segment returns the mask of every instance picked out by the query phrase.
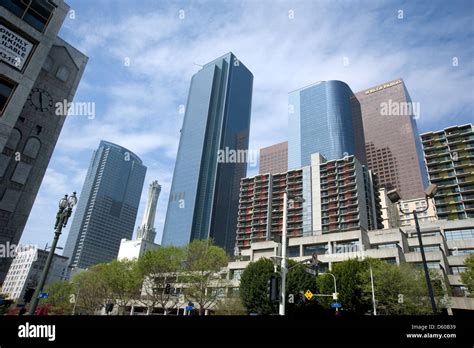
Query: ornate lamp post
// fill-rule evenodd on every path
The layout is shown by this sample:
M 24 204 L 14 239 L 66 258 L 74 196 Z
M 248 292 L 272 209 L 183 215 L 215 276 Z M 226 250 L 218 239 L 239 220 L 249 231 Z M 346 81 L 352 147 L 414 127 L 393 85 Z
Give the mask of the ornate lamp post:
M 66 227 L 68 220 L 72 213 L 72 208 L 76 205 L 77 201 L 76 192 L 73 192 L 72 196 L 64 195 L 66 196 L 59 201 L 59 209 L 56 216 L 55 233 L 52 245 L 51 250 L 48 255 L 40 280 L 36 288 L 29 310 L 28 315 L 34 315 L 39 301 L 39 295 L 42 291 L 48 275 L 50 266 L 53 258 L 58 240 L 62 232 L 62 228 Z

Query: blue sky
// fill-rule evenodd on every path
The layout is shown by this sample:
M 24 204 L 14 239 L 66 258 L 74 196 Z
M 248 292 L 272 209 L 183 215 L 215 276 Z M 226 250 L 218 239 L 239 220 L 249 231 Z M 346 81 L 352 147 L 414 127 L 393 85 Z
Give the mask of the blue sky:
M 79 102 L 96 102 L 96 118 L 71 116 L 65 124 L 20 242 L 42 245 L 51 242 L 57 202 L 65 193 L 80 192 L 92 153 L 102 139 L 124 146 L 142 158 L 148 169 L 136 224 L 141 221 L 148 184 L 156 178 L 163 186 L 158 206 L 156 225 L 158 231 L 156 241 L 160 243 L 183 115 L 179 111 L 181 105 L 185 105 L 191 77 L 202 65 L 231 50 L 254 73 L 254 89 L 252 111 L 250 149 L 257 150 L 261 147 L 287 140 L 287 95 L 290 91 L 318 81 L 335 79 L 345 81 L 356 92 L 396 78 L 404 79 L 413 102 L 420 103 L 419 131 L 423 132 L 474 121 L 474 2 L 470 0 L 383 1 L 323 0 L 291 1 L 256 0 L 241 1 L 81 0 L 68 0 L 74 12 L 65 22 L 59 35 L 86 54 L 89 62 L 75 98 Z M 69 225 L 58 244 L 64 246 Z M 255 173 L 257 167 L 249 168 L 249 174 Z M 459 66 L 453 66 L 454 56 Z

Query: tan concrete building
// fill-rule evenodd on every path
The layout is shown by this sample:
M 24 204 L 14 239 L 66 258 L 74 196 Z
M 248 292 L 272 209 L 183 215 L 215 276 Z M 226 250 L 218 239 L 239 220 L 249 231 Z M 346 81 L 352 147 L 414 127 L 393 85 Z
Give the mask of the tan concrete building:
M 412 199 L 424 196 L 423 190 L 427 185 L 427 177 L 425 167 L 423 163 L 423 155 L 415 118 L 419 115 L 419 104 L 412 103 L 403 80 L 397 79 L 359 92 L 355 94 L 360 103 L 363 122 L 368 167 L 378 176 L 381 187 L 390 188 L 397 188 L 402 199 Z
M 282 173 L 288 171 L 288 142 L 284 142 L 277 144 L 273 145 L 260 149 L 260 155 L 259 174 L 272 173 L 270 174 Z

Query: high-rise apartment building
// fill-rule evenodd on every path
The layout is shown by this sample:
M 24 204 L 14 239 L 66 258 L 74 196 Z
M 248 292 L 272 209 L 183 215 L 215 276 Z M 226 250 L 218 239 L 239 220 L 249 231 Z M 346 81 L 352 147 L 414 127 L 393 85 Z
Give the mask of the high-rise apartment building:
M 289 130 L 288 151 L 288 169 L 300 168 L 311 164 L 311 155 L 317 152 L 321 153 L 326 159 L 331 160 L 339 159 L 349 155 L 354 155 L 362 164 L 366 163 L 364 136 L 359 102 L 348 85 L 340 81 L 322 81 L 289 93 L 288 126 Z
M 248 147 L 253 79 L 252 73 L 231 52 L 205 65 L 192 78 L 183 124 L 168 206 L 162 241 L 162 245 L 184 245 L 195 239 L 205 239 L 212 238 L 216 244 L 226 249 L 227 253 L 232 253 L 235 245 L 235 226 L 238 211 L 240 179 L 245 177 L 247 168 L 246 157 L 241 155 L 247 153 Z
M 288 172 L 288 142 L 283 142 L 278 144 L 273 145 L 260 149 L 259 168 L 259 174 L 269 173 L 273 174 L 278 173 Z
M 61 0 L 53 1 L 22 1 L 2 0 L 0 4 L 0 169 L 0 244 L 18 244 L 66 117 L 65 113 L 56 107 L 57 103 L 64 105 L 72 101 L 86 66 L 88 58 L 83 54 L 57 36 L 70 7 Z M 0 258 L 0 283 L 5 277 L 12 258 Z
M 367 230 L 382 228 L 381 209 L 376 179 L 354 156 L 347 156 L 342 159 L 327 161 L 321 154 L 317 153 L 312 155 L 312 164 L 299 169 L 294 169 L 287 172 L 275 174 L 261 174 L 241 180 L 240 201 L 237 225 L 237 246 L 239 250 L 250 248 L 251 243 L 265 241 L 274 240 L 276 236 L 281 235 L 283 224 L 283 195 L 286 190 L 290 196 L 304 198 L 303 202 L 294 201 L 290 200 L 287 213 L 287 233 L 289 237 L 296 237 L 318 235 L 341 232 L 360 229 Z
M 415 118 L 418 104 L 412 102 L 403 81 L 399 79 L 356 93 L 355 97 L 359 100 L 362 114 L 368 167 L 379 177 L 380 186 L 388 189 L 397 188 L 402 199 L 411 199 L 424 197 L 424 189 L 427 185 L 427 176 L 423 161 L 423 155 Z
M 438 186 L 438 191 L 435 197 L 436 212 L 438 219 L 447 220 L 452 220 L 470 218 L 474 218 L 474 133 L 472 124 L 465 124 L 467 125 L 454 126 L 435 132 L 429 132 L 421 134 L 426 164 L 429 176 L 430 182 Z
M 20 246 L 15 256 L 9 269 L 2 288 L 2 292 L 10 298 L 15 300 L 22 299 L 27 289 L 34 289 L 38 284 L 45 266 L 49 251 L 43 250 L 28 246 Z M 67 257 L 54 254 L 45 285 L 59 281 L 67 280 L 68 262 Z
M 145 176 L 146 168 L 139 157 L 125 148 L 109 142 L 101 141 L 99 147 L 94 153 L 89 167 L 71 226 L 63 254 L 70 259 L 70 268 L 85 268 L 100 263 L 109 262 L 117 257 L 122 238 L 131 239 L 133 232 Z

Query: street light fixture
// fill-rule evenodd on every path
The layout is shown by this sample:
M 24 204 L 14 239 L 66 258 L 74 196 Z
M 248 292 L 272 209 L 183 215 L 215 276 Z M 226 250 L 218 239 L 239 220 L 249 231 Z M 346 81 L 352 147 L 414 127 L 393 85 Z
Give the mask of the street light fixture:
M 285 315 L 286 295 L 286 286 L 287 264 L 286 256 L 287 252 L 287 219 L 288 201 L 298 202 L 302 203 L 305 201 L 302 197 L 289 195 L 285 190 L 283 198 L 283 215 L 282 238 L 282 246 L 281 255 L 282 259 L 281 264 L 281 291 L 279 309 L 279 315 Z
M 57 243 L 62 232 L 62 228 L 66 227 L 68 220 L 72 213 L 72 209 L 77 203 L 76 191 L 71 196 L 65 195 L 59 202 L 59 209 L 56 216 L 55 229 L 55 235 L 51 246 L 51 250 L 48 255 L 40 280 L 33 296 L 33 299 L 29 309 L 29 315 L 34 315 L 36 309 L 39 301 L 39 295 L 42 291 L 49 272 L 49 270 L 55 251 Z
M 437 191 L 437 185 L 431 183 L 425 191 L 425 197 L 426 205 L 423 210 L 417 210 L 415 209 L 411 212 L 414 218 L 416 230 L 417 233 L 422 260 L 427 286 L 432 308 L 433 314 L 437 314 L 437 308 L 434 296 L 428 268 L 425 254 L 423 246 L 422 238 L 417 214 L 427 211 L 429 207 L 429 199 L 432 199 L 435 195 Z M 392 203 L 398 203 L 399 209 L 401 213 L 405 215 L 409 215 L 411 213 L 409 211 L 404 211 L 399 203 L 400 197 L 396 189 L 394 189 L 387 192 L 387 196 Z

